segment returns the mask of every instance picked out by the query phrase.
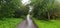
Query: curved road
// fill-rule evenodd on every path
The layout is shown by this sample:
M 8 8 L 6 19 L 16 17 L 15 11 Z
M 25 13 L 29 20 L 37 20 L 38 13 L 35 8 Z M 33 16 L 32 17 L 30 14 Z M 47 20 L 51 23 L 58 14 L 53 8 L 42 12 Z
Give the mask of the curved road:
M 39 28 L 32 22 L 30 26 L 28 26 L 28 24 L 26 20 L 24 20 L 24 21 L 20 23 L 17 27 L 18 28 Z
M 30 9 L 29 10 L 27 17 L 27 19 L 22 22 L 22 23 L 17 26 L 17 28 L 38 28 L 33 22 L 30 18 L 30 13 L 32 10 L 33 9 L 32 6 L 29 6 Z

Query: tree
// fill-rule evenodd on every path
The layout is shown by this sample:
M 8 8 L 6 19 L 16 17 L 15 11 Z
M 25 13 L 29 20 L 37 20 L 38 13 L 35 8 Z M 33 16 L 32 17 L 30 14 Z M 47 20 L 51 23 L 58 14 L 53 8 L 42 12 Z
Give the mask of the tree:
M 0 18 L 7 17 L 13 17 L 16 10 L 18 10 L 18 8 L 19 8 L 21 3 L 20 2 L 22 1 L 18 0 L 0 0 Z
M 45 17 L 45 18 L 48 18 L 49 21 L 51 19 L 52 16 L 51 15 L 54 15 L 53 13 L 58 10 L 55 10 L 56 6 L 57 6 L 55 2 L 58 2 L 54 0 L 34 0 L 34 1 L 31 0 L 33 2 L 31 3 L 34 6 L 33 13 L 34 13 L 34 16 L 38 17 L 38 18 L 41 18 L 41 17 L 44 18 Z M 58 9 L 59 7 L 57 7 Z M 54 11 L 55 10 L 55 11 Z

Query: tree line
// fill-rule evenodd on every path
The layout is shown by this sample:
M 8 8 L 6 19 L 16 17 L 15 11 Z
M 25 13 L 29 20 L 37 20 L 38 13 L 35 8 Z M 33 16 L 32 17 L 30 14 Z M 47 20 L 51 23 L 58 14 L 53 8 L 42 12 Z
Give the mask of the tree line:
M 39 19 L 49 20 L 52 19 L 60 18 L 60 3 L 56 0 L 30 0 L 33 2 L 30 4 L 34 7 L 33 12 L 33 16 Z
M 16 18 L 18 18 L 22 16 L 26 16 L 28 12 L 29 8 L 29 5 L 32 5 L 33 7 L 33 11 L 31 13 L 32 17 L 34 17 L 40 19 L 47 20 L 60 18 L 60 3 L 56 0 L 30 0 L 31 2 L 31 3 L 26 5 L 22 4 L 22 1 L 21 3 L 22 0 L 0 0 L 0 19 L 5 18 L 3 17 L 8 18 L 13 18 L 11 17 Z

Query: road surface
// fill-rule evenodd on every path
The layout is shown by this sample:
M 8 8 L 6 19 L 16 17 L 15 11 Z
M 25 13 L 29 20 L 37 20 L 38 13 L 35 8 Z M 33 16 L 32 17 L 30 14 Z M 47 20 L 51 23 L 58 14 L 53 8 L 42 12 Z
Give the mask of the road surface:
M 29 25 L 31 26 L 29 26 L 26 20 L 24 20 L 24 21 L 20 23 L 17 27 L 18 28 L 38 28 L 33 22 Z

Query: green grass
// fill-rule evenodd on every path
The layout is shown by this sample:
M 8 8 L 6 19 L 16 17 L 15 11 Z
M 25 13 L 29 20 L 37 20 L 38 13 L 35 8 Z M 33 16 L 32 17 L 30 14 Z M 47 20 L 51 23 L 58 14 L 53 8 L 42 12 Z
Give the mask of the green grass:
M 0 20 L 0 28 L 16 28 L 16 27 L 18 24 L 19 23 L 23 20 L 19 18 L 5 18 L 5 20 L 3 21 Z
M 34 20 L 36 24 L 37 24 L 39 28 L 60 28 L 60 20 L 51 20 L 50 22 L 48 21 L 38 20 Z

